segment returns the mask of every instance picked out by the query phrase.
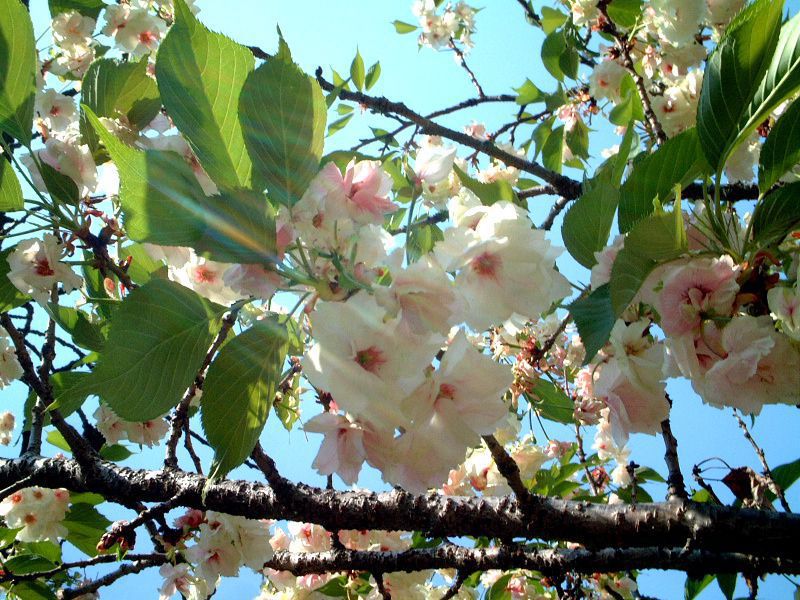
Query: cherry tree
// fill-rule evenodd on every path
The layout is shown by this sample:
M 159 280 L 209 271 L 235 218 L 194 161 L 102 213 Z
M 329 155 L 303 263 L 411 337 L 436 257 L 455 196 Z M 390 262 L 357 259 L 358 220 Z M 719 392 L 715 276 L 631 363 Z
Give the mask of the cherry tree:
M 0 326 L 0 390 L 19 380 L 29 393 L 21 413 L 0 414 L 0 489 L 0 585 L 9 598 L 94 598 L 119 579 L 158 568 L 162 597 L 208 598 L 228 579 L 248 569 L 262 576 L 261 598 L 639 598 L 659 591 L 637 588 L 640 570 L 684 571 L 690 599 L 714 581 L 728 599 L 742 580 L 754 598 L 764 577 L 800 575 L 800 515 L 793 513 L 785 492 L 800 476 L 800 461 L 773 466 L 751 431 L 759 413 L 800 404 L 800 139 L 795 130 L 800 107 L 800 20 L 776 0 L 517 0 L 502 9 L 545 34 L 540 57 L 554 84 L 533 73 L 509 93 L 489 93 L 468 61 L 482 14 L 466 1 L 419 0 L 398 9 L 397 35 L 414 33 L 423 52 L 450 52 L 475 93 L 429 114 L 370 92 L 383 73 L 357 52 L 348 69 L 304 73 L 281 32 L 276 49 L 246 46 L 215 31 L 190 0 L 49 0 L 52 23 L 45 38 L 35 39 L 27 1 L 0 0 Z M 670 421 L 673 402 L 666 380 L 684 378 L 703 402 L 737 422 L 761 468 L 727 464 L 723 444 L 709 434 L 706 462 L 683 465 Z M 324 489 L 283 476 L 263 427 L 271 413 L 288 431 L 301 430 L 319 451 L 309 468 L 328 479 Z M 356 119 L 371 123 L 374 135 L 344 149 L 329 137 Z M 664 440 L 664 464 L 636 464 L 636 443 L 648 435 Z M 507 112 L 507 122 L 493 131 L 468 116 L 486 104 Z M 590 155 L 590 140 L 604 128 L 619 142 L 600 156 Z M 157 464 L 130 466 L 136 446 L 163 449 Z M 374 491 L 356 487 L 369 469 L 387 485 Z M 550 207 L 540 224 L 531 217 L 531 203 Z M 722 479 L 708 477 L 709 462 L 722 469 Z M 550 234 L 559 225 L 564 248 Z

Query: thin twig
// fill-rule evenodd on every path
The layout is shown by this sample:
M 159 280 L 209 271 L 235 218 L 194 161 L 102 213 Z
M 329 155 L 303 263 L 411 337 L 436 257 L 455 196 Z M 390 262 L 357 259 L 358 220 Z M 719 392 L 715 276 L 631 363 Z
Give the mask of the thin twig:
M 733 413 L 738 423 L 744 434 L 744 437 L 748 440 L 755 451 L 761 463 L 763 470 L 763 475 L 768 481 L 771 490 L 779 500 L 782 506 L 786 512 L 792 512 L 782 488 L 774 479 L 771 470 L 768 465 L 764 451 L 757 443 L 752 436 L 746 424 L 736 409 L 734 409 Z
M 478 93 L 479 97 L 483 98 L 485 95 L 484 91 L 475 74 L 467 64 L 464 53 L 456 44 L 452 37 L 450 39 L 448 44 L 450 48 L 456 55 L 459 64 L 464 69 Z
M 57 597 L 61 600 L 68 600 L 76 598 L 86 594 L 90 594 L 95 592 L 102 587 L 110 585 L 126 575 L 138 573 L 148 568 L 161 565 L 169 561 L 164 555 L 157 558 L 146 559 L 132 563 L 124 564 L 116 570 L 104 576 L 77 587 L 60 590 Z
M 678 444 L 676 439 L 672 433 L 669 418 L 661 422 L 662 435 L 665 445 L 665 460 L 668 470 L 668 476 L 667 480 L 668 488 L 668 499 L 673 499 L 688 500 L 688 495 L 685 488 L 684 479 L 680 467 L 677 450 Z

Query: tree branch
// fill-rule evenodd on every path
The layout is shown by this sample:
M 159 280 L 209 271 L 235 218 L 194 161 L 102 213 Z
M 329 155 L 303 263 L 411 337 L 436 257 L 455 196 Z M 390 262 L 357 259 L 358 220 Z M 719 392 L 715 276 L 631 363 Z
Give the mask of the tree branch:
M 763 470 L 763 474 L 769 483 L 769 487 L 779 500 L 782 506 L 786 512 L 791 512 L 791 509 L 786 498 L 783 490 L 779 484 L 774 480 L 771 470 L 768 465 L 764 451 L 756 442 L 752 436 L 746 424 L 736 409 L 734 409 L 733 413 L 746 438 L 754 449 L 761 463 Z

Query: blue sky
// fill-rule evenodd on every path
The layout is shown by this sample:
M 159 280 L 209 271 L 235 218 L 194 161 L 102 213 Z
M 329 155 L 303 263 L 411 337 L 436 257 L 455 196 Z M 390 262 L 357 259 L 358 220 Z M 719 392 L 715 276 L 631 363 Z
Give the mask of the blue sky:
M 250 0 L 198 0 L 199 18 L 213 29 L 227 34 L 239 42 L 273 51 L 277 43 L 276 25 L 280 26 L 297 62 L 310 73 L 320 65 L 329 79 L 331 67 L 346 74 L 357 47 L 368 65 L 380 59 L 383 75 L 370 93 L 400 100 L 423 113 L 475 96 L 473 87 L 450 53 L 417 48 L 415 33 L 401 36 L 394 32 L 393 20 L 413 21 L 410 0 L 358 0 L 285 2 Z M 529 78 L 543 90 L 553 90 L 556 84 L 543 68 L 538 54 L 544 35 L 525 23 L 520 6 L 513 0 L 483 0 L 484 9 L 477 15 L 476 47 L 467 59 L 488 94 L 509 92 Z M 704 405 L 684 381 L 669 383 L 674 404 L 672 423 L 685 475 L 690 479 L 691 465 L 709 457 L 720 456 L 734 466 L 748 465 L 760 471 L 756 456 L 741 434 L 731 413 Z M 320 436 L 310 436 L 309 444 L 301 430 L 287 434 L 272 415 L 261 441 L 286 476 L 322 486 L 325 480 L 309 469 L 319 445 Z M 766 407 L 752 430 L 773 467 L 798 458 L 797 435 L 800 413 L 795 407 Z M 684 575 L 677 573 L 644 573 L 639 578 L 642 594 L 665 598 L 682 598 Z M 662 439 L 638 434 L 631 439 L 632 460 L 665 473 Z M 160 580 L 154 568 L 135 578 L 124 579 L 103 592 L 103 596 L 135 593 L 139 597 L 154 597 Z M 511 118 L 511 110 L 492 107 L 457 114 L 441 121 L 459 129 L 474 119 L 485 122 L 489 131 Z M 366 123 L 375 124 L 375 119 L 353 119 L 348 127 L 327 140 L 326 151 L 350 147 L 357 139 L 371 135 Z M 257 595 L 259 578 L 249 573 L 234 581 L 224 580 L 215 598 L 245 598 Z M 773 576 L 762 587 L 763 598 L 787 597 L 794 588 L 782 578 Z M 22 386 L 17 383 L 3 394 L 3 409 L 10 407 L 21 417 Z M 598 119 L 594 128 L 600 130 L 593 139 L 592 154 L 617 142 Z M 44 0 L 31 0 L 37 35 L 49 24 Z M 154 466 L 163 459 L 163 449 L 144 450 L 132 463 L 137 466 Z M 586 279 L 585 272 L 565 255 L 558 263 L 571 279 Z M 536 223 L 547 213 L 547 200 L 535 199 L 531 207 Z M 362 474 L 359 484 L 365 488 L 381 485 L 375 472 Z M 714 583 L 700 596 L 707 599 L 723 597 Z M 111 518 L 131 518 L 131 513 L 102 507 Z M 790 490 L 789 503 L 800 505 L 800 490 Z M 560 245 L 560 219 L 553 229 L 553 241 Z M 720 483 L 716 490 L 725 499 L 731 498 Z M 658 500 L 664 491 L 657 488 L 650 490 Z M 313 416 L 315 408 L 309 403 L 307 416 Z M 740 579 L 738 593 L 746 594 Z

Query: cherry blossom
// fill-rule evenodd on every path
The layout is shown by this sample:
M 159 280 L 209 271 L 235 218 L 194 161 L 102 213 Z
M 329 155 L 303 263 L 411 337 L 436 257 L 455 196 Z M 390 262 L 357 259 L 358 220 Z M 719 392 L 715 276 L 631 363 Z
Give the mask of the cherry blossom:
M 27 239 L 17 244 L 13 251 L 8 257 L 9 270 L 8 277 L 12 284 L 21 291 L 31 296 L 38 302 L 43 305 L 50 301 L 53 287 L 60 283 L 66 292 L 70 292 L 80 287 L 83 282 L 82 278 L 75 274 L 70 267 L 60 261 L 63 251 L 63 246 L 58 238 L 51 234 L 46 234 L 42 239 Z

